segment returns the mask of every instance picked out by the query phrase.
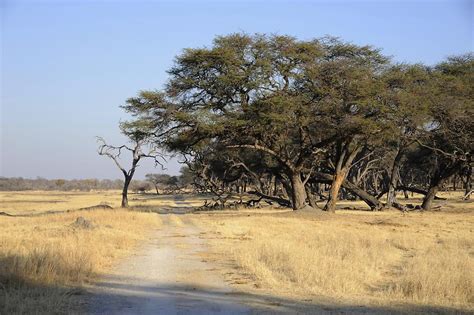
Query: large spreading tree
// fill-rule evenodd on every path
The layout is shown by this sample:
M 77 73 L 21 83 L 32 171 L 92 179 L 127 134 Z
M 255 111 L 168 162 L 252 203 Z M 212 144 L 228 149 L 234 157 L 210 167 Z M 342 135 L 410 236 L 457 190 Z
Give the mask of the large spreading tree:
M 128 99 L 125 109 L 137 117 L 127 126 L 137 126 L 152 136 L 156 145 L 185 156 L 186 161 L 195 161 L 196 174 L 222 194 L 227 186 L 222 184 L 243 179 L 243 173 L 259 187 L 269 186 L 261 180 L 283 184 L 294 210 L 311 208 L 312 188 L 317 183 L 329 183 L 331 187 L 325 209 L 334 211 L 341 188 L 362 198 L 374 209 L 379 209 L 382 204 L 374 197 L 347 179 L 353 168 L 365 165 L 385 165 L 386 180 L 380 184 L 376 169 L 372 181 L 373 193 L 378 194 L 379 186 L 387 186 L 389 205 L 396 204 L 395 192 L 402 177 L 400 171 L 408 151 L 421 150 L 431 156 L 433 172 L 444 178 L 453 172 L 439 175 L 436 170 L 445 168 L 440 161 L 457 156 L 453 170 L 466 164 L 472 149 L 472 130 L 466 116 L 472 106 L 472 95 L 468 86 L 472 79 L 472 67 L 466 66 L 473 59 L 451 60 L 432 69 L 421 66 L 391 65 L 388 58 L 372 47 L 355 45 L 330 37 L 306 41 L 301 41 L 289 36 L 233 34 L 216 38 L 211 48 L 187 49 L 175 59 L 175 65 L 168 71 L 169 79 L 164 91 L 143 91 L 136 97 Z M 462 130 L 462 137 L 456 137 L 448 126 L 468 126 Z M 442 140 L 454 145 L 446 150 L 439 147 Z M 385 163 L 370 163 L 376 156 Z M 462 146 L 462 154 L 452 151 Z M 439 187 L 439 181 L 430 185 Z

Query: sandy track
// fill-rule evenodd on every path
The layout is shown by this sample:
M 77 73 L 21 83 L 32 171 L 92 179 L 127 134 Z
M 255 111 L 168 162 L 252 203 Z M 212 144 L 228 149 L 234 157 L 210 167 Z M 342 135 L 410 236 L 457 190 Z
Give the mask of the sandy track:
M 240 303 L 238 297 L 232 297 L 232 290 L 222 279 L 212 266 L 202 260 L 198 253 L 204 249 L 203 241 L 199 237 L 199 232 L 194 226 L 182 224 L 177 216 L 164 216 L 164 226 L 154 234 L 153 238 L 134 255 L 125 260 L 120 264 L 108 275 L 89 289 L 90 293 L 87 299 L 87 314 L 245 314 L 249 311 L 248 307 Z
M 163 224 L 141 248 L 133 255 L 124 260 L 106 276 L 87 289 L 88 293 L 82 297 L 85 314 L 219 314 L 378 314 L 383 313 L 396 314 L 400 313 L 393 309 L 365 307 L 361 305 L 342 305 L 333 300 L 318 298 L 318 301 L 282 298 L 261 292 L 257 293 L 242 287 L 236 292 L 222 277 L 223 271 L 229 271 L 228 266 L 218 265 L 205 259 L 209 253 L 206 243 L 206 238 L 201 231 L 187 220 L 186 215 L 167 214 L 162 216 Z M 176 213 L 186 213 L 189 206 L 182 198 L 175 198 Z
M 411 309 L 409 313 L 403 309 L 367 306 L 358 304 L 346 305 L 320 297 L 316 301 L 284 298 L 262 293 L 235 291 L 222 279 L 222 267 L 205 260 L 207 250 L 205 240 L 198 228 L 187 222 L 183 224 L 182 219 L 186 221 L 186 215 L 162 215 L 163 224 L 145 244 L 134 254 L 123 261 L 105 277 L 87 289 L 88 293 L 80 298 L 85 304 L 81 313 L 92 314 L 220 314 L 386 314 L 433 313 L 431 309 Z

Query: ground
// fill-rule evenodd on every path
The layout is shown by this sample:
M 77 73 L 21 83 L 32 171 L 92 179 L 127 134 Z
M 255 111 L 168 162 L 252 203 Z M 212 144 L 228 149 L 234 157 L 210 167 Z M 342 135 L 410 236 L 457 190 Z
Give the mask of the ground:
M 206 196 L 183 196 L 131 195 L 132 210 L 108 209 L 76 210 L 100 204 L 118 208 L 120 201 L 119 191 L 101 192 L 4 192 L 0 194 L 0 211 L 14 216 L 0 216 L 0 293 L 0 313 L 88 313 L 92 314 L 149 313 L 270 313 L 404 313 L 408 312 L 433 313 L 471 313 L 474 309 L 474 202 L 461 200 L 460 194 L 444 194 L 449 200 L 436 202 L 442 207 L 437 211 L 401 213 L 397 211 L 369 212 L 361 202 L 342 201 L 336 214 L 317 215 L 270 208 L 190 213 L 191 207 L 201 205 Z M 92 223 L 90 228 L 74 225 L 79 216 Z M 408 203 L 420 202 L 415 195 Z M 344 210 L 347 206 L 358 210 Z

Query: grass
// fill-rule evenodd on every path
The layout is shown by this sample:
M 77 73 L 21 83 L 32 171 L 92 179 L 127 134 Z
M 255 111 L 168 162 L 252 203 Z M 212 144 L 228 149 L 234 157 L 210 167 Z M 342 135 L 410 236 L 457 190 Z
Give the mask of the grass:
M 296 300 L 307 299 L 323 296 L 346 303 L 362 303 L 389 306 L 403 304 L 448 307 L 472 312 L 474 307 L 474 202 L 461 202 L 459 196 L 445 195 L 449 201 L 435 201 L 442 206 L 442 211 L 404 214 L 393 211 L 376 212 L 341 210 L 332 215 L 303 215 L 277 209 L 266 208 L 256 210 L 222 211 L 190 215 L 191 220 L 202 229 L 215 254 L 210 256 L 217 260 L 230 262 L 237 267 L 232 276 L 250 281 L 245 289 L 263 291 L 270 295 L 292 297 Z M 156 214 L 115 209 L 106 210 L 74 211 L 30 217 L 14 217 L 0 216 L 0 313 L 69 313 L 74 307 L 74 294 L 80 294 L 82 285 L 103 275 L 117 262 L 127 255 L 155 229 L 163 224 Z M 2 192 L 0 196 L 0 210 L 13 214 L 32 214 L 50 211 L 64 211 L 105 203 L 115 207 L 120 203 L 120 192 Z M 171 196 L 139 195 L 131 194 L 130 205 L 139 207 L 174 206 L 176 200 Z M 91 221 L 96 226 L 90 230 L 73 225 L 79 215 Z M 194 196 L 182 200 L 188 205 L 202 205 L 202 198 Z M 364 209 L 362 202 L 343 201 L 340 206 Z M 187 224 L 177 216 L 170 216 L 169 223 L 178 226 Z M 419 203 L 419 199 L 415 196 L 406 202 Z
M 239 268 L 240 275 L 251 279 L 255 286 L 277 295 L 282 294 L 300 298 L 315 296 L 324 296 L 341 300 L 391 306 L 401 303 L 423 306 L 453 307 L 457 309 L 472 311 L 474 307 L 474 213 L 473 204 L 464 202 L 464 209 L 449 207 L 454 211 L 404 214 L 390 211 L 375 213 L 359 211 L 339 211 L 334 215 L 313 216 L 309 215 L 304 216 L 292 214 L 246 215 L 213 214 L 197 218 L 193 221 L 206 231 L 215 251 L 219 253 L 216 257 L 230 257 Z
M 100 204 L 106 204 L 115 208 L 120 207 L 121 201 L 121 191 L 115 191 L 67 192 L 61 191 L 17 191 L 13 192 L 0 192 L 0 212 L 5 212 L 14 215 L 26 215 L 49 211 L 62 211 L 78 209 Z M 129 193 L 129 203 L 131 207 L 168 207 L 175 206 L 175 201 L 173 197 L 168 195 L 157 195 L 152 193 L 146 194 L 137 194 Z M 203 202 L 203 197 L 197 197 L 191 198 L 187 197 L 186 202 L 188 202 L 187 206 L 201 206 Z
M 82 285 L 99 277 L 121 258 L 126 256 L 140 242 L 147 238 L 150 231 L 160 226 L 162 220 L 155 214 L 118 210 L 73 211 L 68 213 L 53 214 L 34 217 L 12 217 L 0 216 L 0 314 L 34 314 L 69 313 L 73 294 L 80 294 Z M 15 204 L 25 207 L 25 212 L 34 212 L 34 209 L 28 209 L 28 197 L 38 199 L 59 198 L 45 193 L 39 196 L 21 193 L 21 196 L 26 196 L 26 205 L 19 202 Z M 81 228 L 73 224 L 79 215 L 90 221 L 96 226 L 91 229 Z M 95 196 L 86 196 L 87 202 L 96 203 Z M 79 204 L 70 204 L 66 206 L 71 208 Z M 18 193 L 13 200 L 19 201 Z

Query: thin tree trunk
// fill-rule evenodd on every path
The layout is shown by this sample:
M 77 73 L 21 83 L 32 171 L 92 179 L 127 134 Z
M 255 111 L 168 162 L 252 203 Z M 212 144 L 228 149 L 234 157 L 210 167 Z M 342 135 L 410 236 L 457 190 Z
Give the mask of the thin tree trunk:
M 347 173 L 347 169 L 343 169 L 335 173 L 331 186 L 331 188 L 329 194 L 329 198 L 324 208 L 325 211 L 334 212 L 335 212 L 336 204 L 338 199 L 338 195 L 342 184 L 345 179 Z
M 342 186 L 361 198 L 371 209 L 375 211 L 379 210 L 383 208 L 383 204 L 376 198 L 354 184 L 350 182 L 347 179 L 342 182 Z M 318 182 L 324 183 L 328 183 L 332 182 L 333 175 L 328 174 L 319 172 L 313 173 L 316 177 Z
M 466 173 L 466 179 L 464 183 L 465 195 L 465 200 L 469 200 L 470 198 L 470 193 L 472 190 L 472 183 L 471 179 L 472 173 L 472 168 L 469 164 L 468 166 L 468 169 Z
M 312 193 L 310 185 L 305 185 L 306 192 L 309 204 L 312 208 L 316 208 L 317 206 L 316 202 Z
M 276 177 L 275 177 L 273 189 L 273 195 L 276 196 L 277 196 L 278 192 L 278 181 Z
M 122 193 L 122 199 L 121 206 L 122 208 L 126 208 L 129 206 L 128 203 L 128 191 L 129 185 L 132 179 L 132 176 L 127 176 L 126 175 L 125 180 Z
M 399 150 L 394 160 L 388 183 L 388 187 L 387 202 L 385 206 L 386 208 L 390 208 L 393 204 L 397 202 L 396 197 L 396 191 L 397 185 L 399 181 L 399 173 L 402 155 L 402 152 Z
M 339 192 L 342 184 L 345 180 L 354 159 L 359 152 L 363 148 L 357 146 L 352 150 L 350 150 L 350 142 L 343 145 L 338 144 L 338 156 L 336 165 L 335 169 L 335 173 L 331 185 L 331 189 L 329 194 L 329 198 L 324 208 L 325 211 L 334 212 L 335 210 Z

